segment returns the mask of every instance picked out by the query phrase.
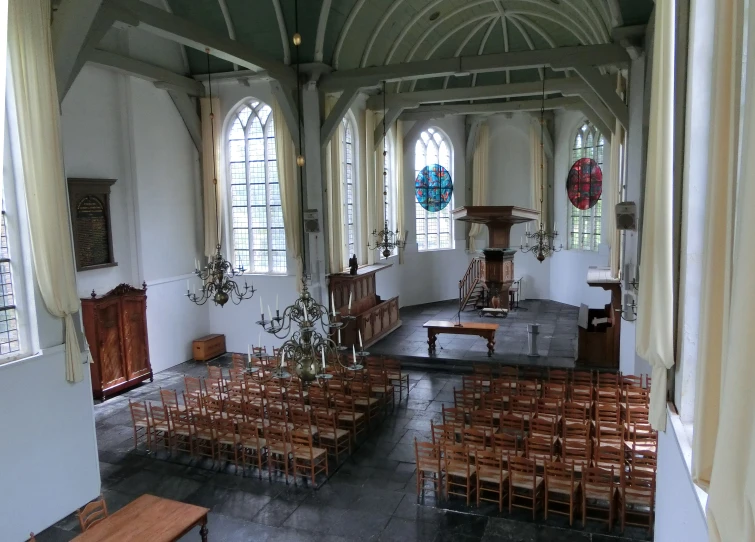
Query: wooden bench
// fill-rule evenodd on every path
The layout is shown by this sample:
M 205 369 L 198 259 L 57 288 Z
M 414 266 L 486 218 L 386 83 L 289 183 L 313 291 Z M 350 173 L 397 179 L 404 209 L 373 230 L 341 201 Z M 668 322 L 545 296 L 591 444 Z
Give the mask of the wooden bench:
M 441 334 L 474 335 L 480 336 L 487 339 L 488 357 L 493 355 L 495 344 L 495 333 L 498 328 L 498 324 L 482 323 L 463 323 L 459 326 L 450 321 L 436 320 L 430 320 L 422 326 L 428 330 L 428 345 L 431 352 L 435 350 L 436 345 L 437 335 Z

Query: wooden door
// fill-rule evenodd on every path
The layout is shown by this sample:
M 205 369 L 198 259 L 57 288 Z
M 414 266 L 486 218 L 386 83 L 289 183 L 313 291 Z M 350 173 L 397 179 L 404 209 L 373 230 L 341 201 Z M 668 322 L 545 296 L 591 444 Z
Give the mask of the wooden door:
M 129 379 L 150 373 L 150 366 L 148 356 L 146 321 L 146 298 L 142 296 L 124 296 L 121 300 L 122 312 L 125 365 L 127 373 Z
M 99 303 L 96 310 L 98 320 L 97 333 L 102 389 L 109 388 L 127 380 L 127 375 L 122 354 L 120 311 L 120 304 L 117 298 Z

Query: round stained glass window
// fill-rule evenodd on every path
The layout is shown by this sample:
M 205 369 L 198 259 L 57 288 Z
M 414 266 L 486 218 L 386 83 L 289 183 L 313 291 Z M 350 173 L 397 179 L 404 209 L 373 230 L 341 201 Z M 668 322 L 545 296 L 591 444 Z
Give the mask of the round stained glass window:
M 599 201 L 602 193 L 602 170 L 595 160 L 588 158 L 582 158 L 573 163 L 568 175 L 566 185 L 568 197 L 573 206 L 581 210 L 590 209 Z
M 415 190 L 417 202 L 425 209 L 429 212 L 436 212 L 442 210 L 450 203 L 453 190 L 453 183 L 450 174 L 447 169 L 438 164 L 426 166 L 420 171 L 415 181 Z

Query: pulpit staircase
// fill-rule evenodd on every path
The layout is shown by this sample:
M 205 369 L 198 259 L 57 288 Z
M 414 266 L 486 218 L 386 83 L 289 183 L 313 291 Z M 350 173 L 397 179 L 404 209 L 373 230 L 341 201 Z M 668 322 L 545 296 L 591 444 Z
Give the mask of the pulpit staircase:
M 481 258 L 475 258 L 470 263 L 464 276 L 459 282 L 459 304 L 460 312 L 470 308 L 474 310 L 482 307 L 485 287 L 485 261 Z

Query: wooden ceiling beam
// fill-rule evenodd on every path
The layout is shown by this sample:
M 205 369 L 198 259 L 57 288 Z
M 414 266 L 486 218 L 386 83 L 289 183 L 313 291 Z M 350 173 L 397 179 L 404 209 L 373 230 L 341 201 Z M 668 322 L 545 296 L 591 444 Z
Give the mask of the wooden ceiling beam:
M 54 16 L 51 26 L 53 57 L 57 86 L 61 101 L 67 91 L 78 74 L 76 67 L 79 56 L 86 48 L 88 34 L 94 25 L 103 0 L 62 0 Z
M 490 115 L 507 112 L 532 111 L 539 111 L 543 103 L 542 99 L 536 100 L 527 100 L 473 104 L 458 104 L 427 106 L 421 106 L 413 110 L 402 113 L 400 119 L 405 121 L 414 120 L 424 120 L 441 118 L 456 115 Z M 575 97 L 547 98 L 544 103 L 545 110 L 572 108 L 581 105 L 582 99 Z
M 383 81 L 410 80 L 443 76 L 502 71 L 506 70 L 536 68 L 544 66 L 567 68 L 577 65 L 601 66 L 606 65 L 627 65 L 631 59 L 628 54 L 621 46 L 614 44 L 561 47 L 553 49 L 509 52 L 482 55 L 466 56 L 399 63 L 382 66 L 335 71 L 322 77 L 319 86 L 324 92 L 333 92 L 352 86 L 363 88 L 377 86 Z
M 213 56 L 255 71 L 265 70 L 274 78 L 290 88 L 296 87 L 296 76 L 292 68 L 273 58 L 259 52 L 248 46 L 207 30 L 203 26 L 160 9 L 140 0 L 107 0 L 107 5 L 114 15 L 116 19 L 126 24 L 134 26 L 164 38 L 204 52 L 207 48 Z

